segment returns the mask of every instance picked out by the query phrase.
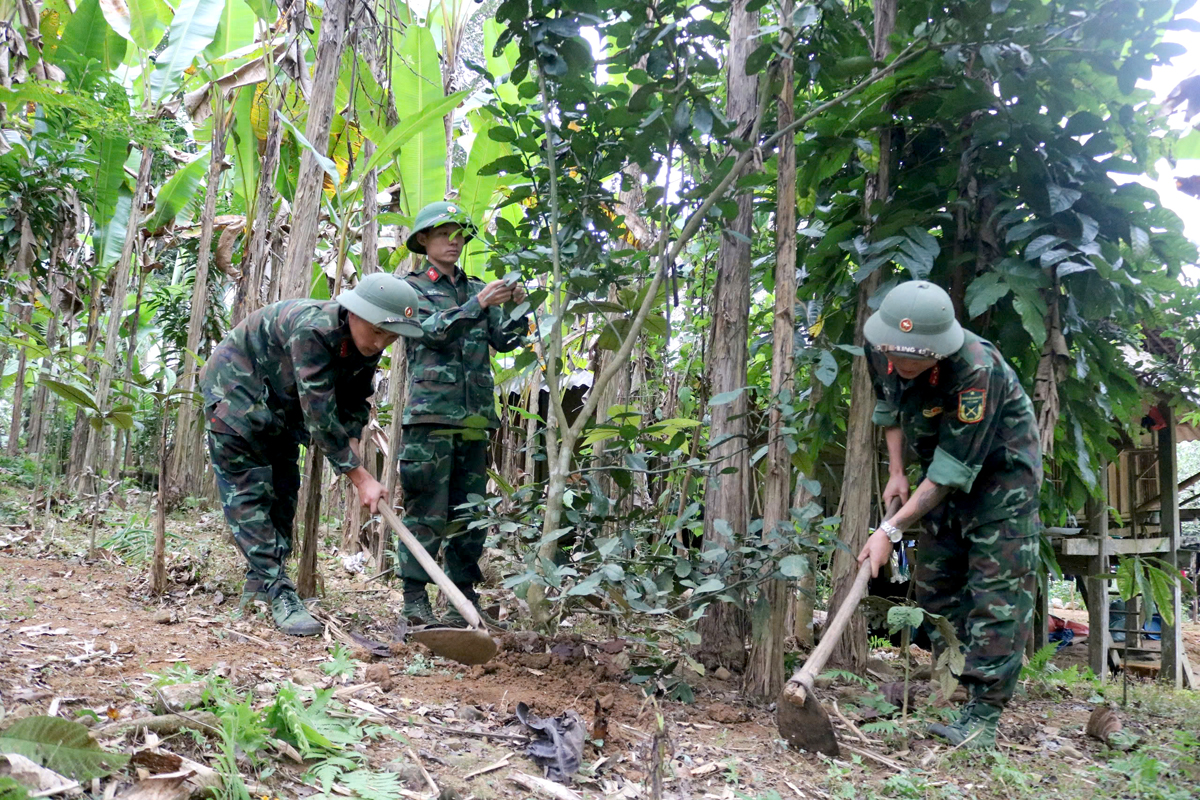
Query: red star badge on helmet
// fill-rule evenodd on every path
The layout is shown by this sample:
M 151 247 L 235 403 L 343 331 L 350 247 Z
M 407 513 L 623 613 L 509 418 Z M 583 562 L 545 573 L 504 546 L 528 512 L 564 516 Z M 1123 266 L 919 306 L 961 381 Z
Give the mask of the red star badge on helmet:
M 899 327 L 901 331 L 907 333 L 912 331 L 913 327 L 913 323 L 911 319 L 907 318 L 902 318 L 899 323 Z

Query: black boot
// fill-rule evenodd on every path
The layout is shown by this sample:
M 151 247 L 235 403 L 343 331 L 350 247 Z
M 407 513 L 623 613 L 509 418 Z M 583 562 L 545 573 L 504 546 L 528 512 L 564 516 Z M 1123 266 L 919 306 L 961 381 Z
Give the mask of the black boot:
M 422 582 L 405 578 L 403 591 L 404 603 L 402 615 L 411 625 L 419 626 L 436 625 L 438 621 L 430 604 L 426 588 L 427 584 Z

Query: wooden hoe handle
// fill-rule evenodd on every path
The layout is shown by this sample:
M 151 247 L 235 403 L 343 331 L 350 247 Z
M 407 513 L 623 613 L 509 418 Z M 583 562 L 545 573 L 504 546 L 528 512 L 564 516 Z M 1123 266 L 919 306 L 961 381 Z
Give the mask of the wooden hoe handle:
M 483 623 L 476 609 L 431 557 L 385 501 L 380 503 L 377 507 L 378 512 L 389 526 L 394 530 L 401 541 L 439 588 L 444 592 L 451 603 L 471 626 L 477 629 L 483 629 Z
M 808 692 L 812 691 L 814 678 L 820 673 L 841 636 L 851 616 L 866 593 L 868 583 L 871 577 L 871 564 L 868 558 L 860 567 L 850 590 L 839 607 L 831 622 L 826 625 L 820 642 L 801 668 L 789 680 L 784 689 L 784 694 L 787 700 L 797 706 L 803 706 Z M 887 517 L 894 515 L 900 509 L 900 500 L 894 499 L 888 504 Z

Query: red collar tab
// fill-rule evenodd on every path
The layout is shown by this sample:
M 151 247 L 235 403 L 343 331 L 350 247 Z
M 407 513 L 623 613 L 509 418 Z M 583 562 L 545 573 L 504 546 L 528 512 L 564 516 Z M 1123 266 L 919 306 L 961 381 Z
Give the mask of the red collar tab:
M 929 382 L 930 386 L 937 386 L 940 378 L 940 364 L 935 364 L 935 365 L 930 372 L 929 377 Z
M 441 274 L 437 268 L 431 265 L 425 274 L 431 281 L 435 282 L 440 278 Z
M 889 361 L 887 365 L 887 373 L 888 375 L 892 375 L 894 371 L 894 367 L 893 363 Z

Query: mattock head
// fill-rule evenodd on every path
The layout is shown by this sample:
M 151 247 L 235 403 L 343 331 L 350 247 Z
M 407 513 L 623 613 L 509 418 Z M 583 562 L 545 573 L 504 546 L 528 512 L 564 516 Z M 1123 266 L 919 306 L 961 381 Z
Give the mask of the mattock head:
M 840 751 L 831 721 L 826 712 L 811 690 L 806 690 L 803 705 L 797 705 L 790 701 L 785 687 L 777 701 L 777 726 L 781 734 L 792 747 L 833 757 L 839 756 Z

